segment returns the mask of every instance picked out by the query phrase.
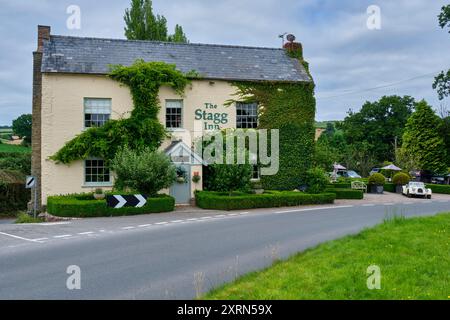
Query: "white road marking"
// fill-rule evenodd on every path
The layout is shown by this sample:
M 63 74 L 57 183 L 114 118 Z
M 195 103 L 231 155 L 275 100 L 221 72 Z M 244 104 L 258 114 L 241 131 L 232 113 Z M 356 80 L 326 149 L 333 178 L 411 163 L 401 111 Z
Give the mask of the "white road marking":
M 204 220 L 212 219 L 214 217 L 206 216 L 204 217 L 199 218 L 202 220 Z
M 98 231 L 103 233 L 107 231 L 105 230 L 101 229 L 103 230 L 100 230 Z
M 49 240 L 49 238 L 44 238 L 46 237 L 42 238 L 34 239 L 32 240 L 39 241 Z
M 223 215 L 218 215 L 214 216 L 214 218 L 218 218 L 225 217 L 227 216 L 225 215 L 221 214 Z
M 120 229 L 124 230 L 128 230 L 136 228 L 132 226 L 127 226 L 129 227 L 123 227 Z
M 172 220 L 174 221 L 170 221 L 170 223 L 179 223 L 185 221 L 183 220 Z
M 80 235 L 87 235 L 95 233 L 90 231 L 89 232 L 85 232 L 77 233 Z
M 30 239 L 14 235 L 2 232 L 0 232 L 0 234 L 4 234 L 3 235 L 18 239 L 31 242 L 38 242 L 38 243 L 41 241 L 34 239 Z
M 34 224 L 32 225 L 47 226 L 62 225 L 66 225 L 72 223 L 70 222 L 48 222 L 46 223 L 40 223 Z
M 384 203 L 383 205 L 387 206 L 396 205 L 394 203 Z
M 237 216 L 240 214 L 235 213 L 233 214 L 229 214 L 226 216 Z
M 371 207 L 376 205 L 374 204 L 365 204 L 361 206 L 365 207 Z
M 151 226 L 151 224 L 142 224 L 144 225 L 140 225 L 137 227 L 142 228 L 143 228 Z
M 298 212 L 309 211 L 324 210 L 337 209 L 344 208 L 348 208 L 355 207 L 352 205 L 348 205 L 346 206 L 342 206 L 324 207 L 315 208 L 299 209 L 293 210 L 279 211 L 275 212 L 276 214 L 289 213 Z
M 164 225 L 169 223 L 167 222 L 159 222 L 154 224 L 158 225 Z
M 187 219 L 187 221 L 197 221 L 200 219 L 196 218 L 190 218 L 192 219 Z
M 65 238 L 73 236 L 69 234 L 64 234 L 66 235 L 62 235 L 52 236 L 55 238 Z
M 243 212 L 239 213 L 239 215 L 245 215 L 250 213 L 248 212 Z

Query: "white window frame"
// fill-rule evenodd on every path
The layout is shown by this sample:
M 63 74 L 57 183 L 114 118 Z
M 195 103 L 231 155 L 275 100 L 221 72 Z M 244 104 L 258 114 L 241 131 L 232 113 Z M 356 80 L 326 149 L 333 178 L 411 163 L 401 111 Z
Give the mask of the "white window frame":
M 101 127 L 102 126 L 109 120 L 111 119 L 112 109 L 112 99 L 110 98 L 101 98 L 85 97 L 83 100 L 83 128 L 86 129 L 91 128 L 96 126 L 86 126 L 86 116 L 87 114 L 96 115 L 108 115 L 108 119 L 102 123 Z M 100 106 L 89 106 L 86 104 L 90 101 L 96 101 L 94 100 L 101 101 L 108 101 L 110 105 Z M 87 112 L 90 109 L 97 109 L 96 112 L 91 111 Z
M 101 158 L 91 157 L 86 159 L 83 162 L 83 176 L 84 186 L 89 187 L 109 187 L 113 186 L 112 178 L 111 169 L 109 169 L 109 181 L 95 182 L 89 181 L 91 182 L 86 181 L 86 176 L 87 176 L 86 172 L 87 168 L 86 162 L 88 161 L 97 160 L 105 161 L 105 160 Z
M 184 101 L 181 99 L 166 99 L 165 102 L 165 120 L 164 118 L 165 123 L 164 124 L 167 130 L 172 131 L 183 131 L 184 129 Z M 172 103 L 173 102 L 179 102 L 181 106 L 180 108 L 181 110 L 180 117 L 181 115 L 180 126 L 181 127 L 168 127 L 167 124 L 167 113 L 168 103 Z
M 259 106 L 257 102 L 250 103 L 242 102 L 236 102 L 236 128 L 243 129 L 255 129 L 258 127 L 259 123 L 259 116 L 258 112 Z M 242 117 L 242 115 L 238 115 L 238 107 L 241 105 L 252 105 L 256 106 L 256 116 L 255 114 L 256 120 L 256 127 L 250 127 L 252 128 L 247 127 L 243 128 L 244 127 L 238 127 L 238 118 L 241 117 Z M 247 119 L 249 117 L 252 117 L 252 115 L 246 115 Z M 244 123 L 248 124 L 249 122 L 247 121 Z

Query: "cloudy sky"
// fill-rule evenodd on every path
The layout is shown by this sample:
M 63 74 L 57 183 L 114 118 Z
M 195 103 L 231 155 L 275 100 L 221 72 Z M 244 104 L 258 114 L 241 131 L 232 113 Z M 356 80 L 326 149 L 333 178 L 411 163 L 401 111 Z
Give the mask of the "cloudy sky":
M 191 42 L 277 47 L 282 46 L 278 35 L 287 32 L 295 34 L 304 47 L 305 55 L 316 83 L 317 120 L 338 120 L 344 118 L 348 109 L 358 110 L 365 101 L 373 101 L 384 95 L 396 94 L 413 96 L 417 99 L 424 98 L 436 108 L 441 104 L 432 88 L 433 76 L 441 70 L 450 68 L 450 35 L 438 27 L 437 17 L 443 5 L 448 4 L 450 0 L 282 0 L 223 0 L 219 1 L 201 0 L 154 0 L 154 11 L 167 17 L 170 30 L 176 22 L 182 25 Z M 123 12 L 129 5 L 130 0 L 32 0 L 0 0 L 0 125 L 7 124 L 22 113 L 31 113 L 32 52 L 36 46 L 36 28 L 38 24 L 51 25 L 53 34 L 97 37 L 124 38 Z M 69 15 L 65 12 L 70 5 L 78 5 L 81 10 L 81 29 L 69 30 L 65 24 Z M 377 5 L 381 10 L 381 29 L 371 30 L 367 27 L 368 14 L 366 9 L 371 5 Z

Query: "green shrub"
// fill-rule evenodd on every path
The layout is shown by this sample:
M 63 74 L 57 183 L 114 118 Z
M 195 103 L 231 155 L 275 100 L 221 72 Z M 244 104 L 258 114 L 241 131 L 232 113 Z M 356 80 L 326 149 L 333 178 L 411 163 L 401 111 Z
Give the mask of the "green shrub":
M 375 173 L 371 175 L 368 180 L 368 183 L 372 185 L 383 186 L 385 185 L 386 179 L 382 174 L 378 173 Z
M 410 177 L 408 174 L 401 172 L 394 175 L 392 180 L 395 185 L 406 185 L 410 181 Z
M 331 183 L 333 184 L 329 184 L 328 183 L 327 188 L 332 188 L 345 189 L 349 189 L 351 188 L 351 184 L 349 183 Z
M 170 187 L 176 179 L 176 170 L 168 156 L 161 152 L 152 152 L 150 149 L 146 148 L 139 151 L 131 150 L 127 148 L 123 148 L 118 151 L 110 166 L 116 175 L 115 184 L 115 189 L 120 190 L 130 189 L 152 196 L 156 195 L 159 190 Z
M 333 203 L 335 197 L 335 193 L 308 194 L 290 191 L 267 191 L 263 194 L 234 193 L 230 196 L 228 193 L 220 192 L 198 191 L 195 193 L 197 206 L 204 209 L 227 210 L 233 210 L 259 208 L 266 208 L 318 204 Z
M 0 213 L 5 214 L 27 209 L 27 204 L 30 200 L 31 196 L 30 190 L 25 188 L 25 176 L 21 172 L 5 170 L 0 170 Z
M 213 164 L 203 168 L 206 169 L 204 173 L 205 190 L 211 191 L 224 192 L 226 191 L 231 192 L 239 190 L 240 191 L 246 191 L 250 189 L 250 182 L 252 171 L 252 167 L 248 164 L 237 164 L 233 165 L 221 164 Z
M 384 187 L 384 191 L 395 193 L 396 191 L 396 185 L 393 183 L 385 183 Z
M 329 181 L 328 176 L 327 178 L 326 173 L 323 169 L 316 167 L 318 168 L 313 168 L 307 171 L 306 175 L 305 182 L 308 187 L 307 192 L 309 193 L 316 194 L 320 193 L 324 191 Z
M 126 207 L 115 209 L 107 206 L 106 200 L 95 200 L 92 193 L 87 194 L 80 194 L 61 196 L 54 196 L 48 197 L 47 204 L 47 212 L 55 216 L 70 217 L 92 217 L 115 216 L 120 216 L 144 214 L 166 212 L 174 211 L 175 201 L 173 197 L 166 195 L 159 195 L 147 199 L 146 205 L 140 208 Z
M 31 170 L 31 153 L 0 153 L 0 170 L 8 170 L 19 171 L 26 175 L 30 174 Z
M 359 200 L 364 198 L 364 193 L 362 190 L 346 189 L 348 188 L 343 189 L 337 188 L 328 188 L 324 191 L 327 193 L 333 193 L 336 195 L 336 199 L 355 199 Z
M 427 184 L 426 187 L 431 189 L 433 193 L 442 194 L 450 194 L 450 185 L 443 185 L 431 184 Z
M 40 223 L 45 221 L 41 218 L 35 218 L 26 213 L 25 213 L 21 212 L 23 213 L 19 213 L 15 222 L 16 224 L 35 223 Z

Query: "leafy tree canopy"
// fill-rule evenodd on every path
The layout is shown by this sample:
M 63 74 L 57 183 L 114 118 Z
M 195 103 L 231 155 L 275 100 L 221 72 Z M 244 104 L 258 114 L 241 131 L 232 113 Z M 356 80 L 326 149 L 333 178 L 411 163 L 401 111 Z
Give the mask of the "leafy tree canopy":
M 395 158 L 395 140 L 400 145 L 405 125 L 414 108 L 414 99 L 409 96 L 399 97 L 401 96 L 384 96 L 378 101 L 365 103 L 359 112 L 354 112 L 350 110 L 344 121 L 339 124 L 339 128 L 343 129 L 345 139 L 348 144 L 357 145 L 363 143 L 368 147 L 367 152 L 376 156 L 376 160 L 380 162 L 387 160 L 393 161 Z
M 409 153 L 417 158 L 418 169 L 431 171 L 435 173 L 445 173 L 447 170 L 447 156 L 444 141 L 436 129 L 440 127 L 441 120 L 427 103 L 423 100 L 416 104 L 416 110 L 408 120 L 404 132 L 402 149 Z
M 32 126 L 32 115 L 30 114 L 23 114 L 16 119 L 12 121 L 13 128 L 13 132 L 17 135 L 24 139 L 25 141 L 29 143 L 31 142 Z
M 433 89 L 437 90 L 438 95 L 440 100 L 442 100 L 446 97 L 450 96 L 450 70 L 446 71 L 442 71 L 438 76 L 437 75 L 433 84 Z M 450 4 L 442 7 L 440 15 L 438 17 L 439 22 L 439 26 L 443 29 L 450 26 Z M 450 29 L 449 32 L 450 34 Z
M 163 15 L 155 14 L 153 13 L 152 2 L 151 0 L 131 0 L 131 9 L 126 9 L 124 17 L 125 23 L 125 36 L 130 40 L 150 40 L 159 41 L 180 42 L 187 43 L 188 39 L 184 33 L 182 27 L 177 24 L 175 28 L 175 32 L 172 36 L 168 34 L 167 21 Z

